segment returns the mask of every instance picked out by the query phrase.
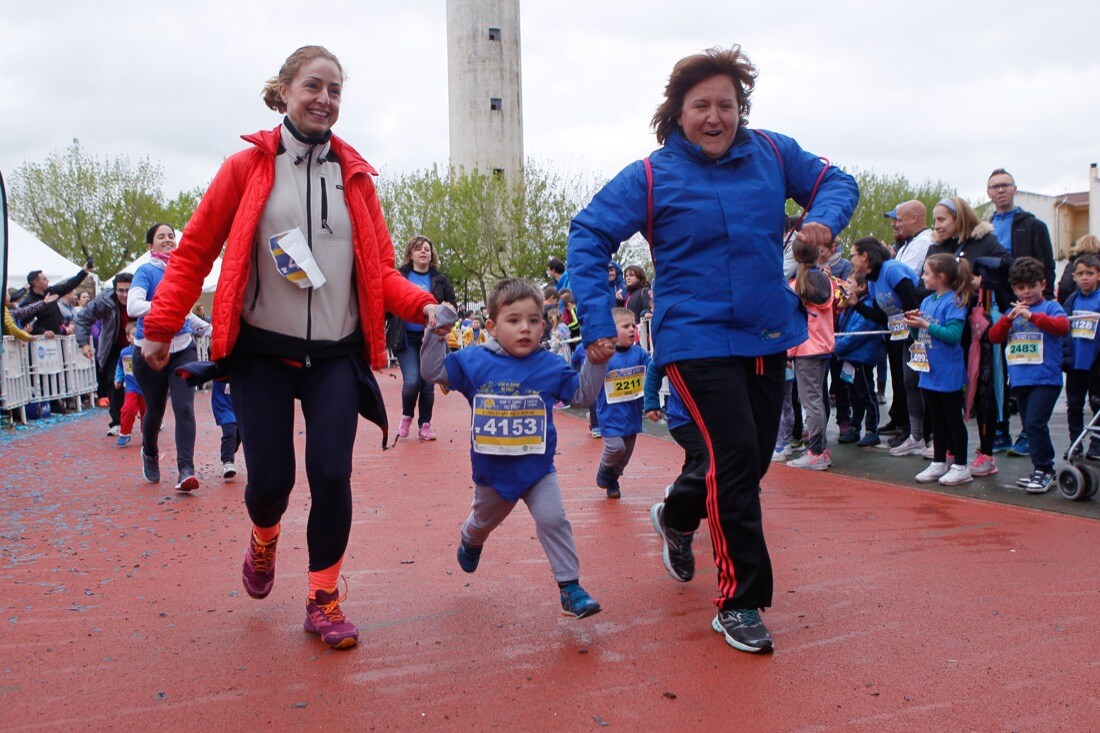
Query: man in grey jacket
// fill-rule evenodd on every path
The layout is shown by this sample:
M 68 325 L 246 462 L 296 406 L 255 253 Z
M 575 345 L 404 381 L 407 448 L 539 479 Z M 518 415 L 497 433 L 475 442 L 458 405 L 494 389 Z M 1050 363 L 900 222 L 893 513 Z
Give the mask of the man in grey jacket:
M 100 400 L 107 399 L 110 419 L 108 435 L 118 435 L 121 408 L 124 398 L 124 391 L 115 388 L 114 377 L 121 350 L 126 346 L 125 325 L 130 320 L 126 310 L 128 294 L 133 277 L 131 273 L 122 272 L 115 277 L 112 290 L 102 292 L 78 314 L 75 320 L 77 342 L 84 356 L 96 362 L 97 370 L 98 393 Z M 94 354 L 90 339 L 92 327 L 98 320 L 101 326 Z

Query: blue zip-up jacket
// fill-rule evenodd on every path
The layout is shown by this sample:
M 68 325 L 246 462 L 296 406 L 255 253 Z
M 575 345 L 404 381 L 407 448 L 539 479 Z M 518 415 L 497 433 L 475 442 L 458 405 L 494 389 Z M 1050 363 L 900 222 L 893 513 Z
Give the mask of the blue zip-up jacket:
M 221 426 L 225 424 L 236 423 L 237 421 L 233 407 L 231 397 L 229 392 L 230 388 L 229 383 L 224 381 L 214 381 L 212 384 L 211 397 L 211 408 L 217 425 Z
M 877 364 L 880 358 L 885 355 L 885 343 L 882 335 L 852 336 L 840 336 L 839 333 L 847 333 L 882 330 L 879 326 L 863 316 L 853 308 L 844 308 L 839 317 L 834 355 L 841 362 L 847 361 L 856 364 Z M 869 308 L 874 305 L 870 295 L 866 295 L 860 302 Z
M 134 345 L 129 345 L 121 349 L 119 359 L 116 366 L 114 381 L 123 384 L 125 393 L 135 393 L 139 395 L 143 394 L 141 389 L 133 373 L 133 359 Z
M 660 388 L 665 377 L 665 371 L 660 367 L 653 365 L 647 372 L 644 388 L 644 396 L 643 411 L 662 410 L 670 431 L 691 423 L 692 419 L 673 384 L 669 382 L 669 395 L 664 408 L 660 402 Z
M 825 168 L 822 162 L 784 134 L 768 133 L 781 154 L 781 159 L 763 134 L 740 128 L 730 149 L 719 160 L 710 159 L 677 130 L 650 158 L 653 174 L 653 250 L 655 265 L 653 333 L 655 337 L 654 362 L 662 366 L 680 359 L 774 354 L 801 343 L 807 338 L 806 313 L 784 277 L 782 266 L 786 198 L 805 206 L 818 176 L 824 171 L 816 198 L 805 222 L 825 224 L 836 235 L 848 223 L 860 195 L 854 178 L 835 167 Z M 622 242 L 647 227 L 647 186 L 644 161 L 636 161 L 611 180 L 571 222 L 567 259 L 586 345 L 600 338 L 615 338 L 617 331 L 610 312 L 615 299 L 607 281 L 607 264 Z

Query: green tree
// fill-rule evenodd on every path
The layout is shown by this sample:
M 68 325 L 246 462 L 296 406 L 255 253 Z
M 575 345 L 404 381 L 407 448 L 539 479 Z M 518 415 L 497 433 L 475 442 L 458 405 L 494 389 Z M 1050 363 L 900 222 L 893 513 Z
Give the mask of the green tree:
M 89 256 L 94 257 L 100 277 L 109 277 L 145 251 L 144 234 L 151 223 L 163 220 L 179 228 L 189 219 L 204 189 L 198 188 L 182 193 L 167 202 L 163 192 L 164 173 L 161 166 L 144 157 L 133 164 L 127 156 L 99 158 L 85 152 L 75 138 L 65 153 L 52 153 L 42 162 L 24 162 L 13 173 L 9 189 L 11 217 L 56 251 L 74 262 L 82 262 Z
M 569 223 L 577 211 L 587 202 L 594 187 L 584 184 L 579 177 L 566 177 L 529 161 L 521 175 L 509 176 L 450 170 L 439 166 L 379 180 L 379 192 L 400 265 L 406 239 L 420 233 L 434 242 L 445 274 L 452 280 L 461 301 L 469 289 L 472 298 L 484 298 L 495 280 L 505 277 L 526 277 L 538 281 L 544 280 L 547 259 L 565 253 Z
M 892 221 L 883 215 L 905 201 L 919 199 L 927 206 L 930 224 L 932 207 L 943 197 L 956 195 L 955 189 L 944 182 L 927 180 L 919 183 L 912 182 L 902 174 L 884 174 L 856 169 L 846 169 L 856 178 L 860 192 L 860 200 L 848 226 L 840 235 L 845 253 L 849 252 L 851 243 L 864 236 L 872 236 L 889 244 L 893 243 Z M 787 201 L 788 214 L 796 215 L 801 209 L 792 201 Z

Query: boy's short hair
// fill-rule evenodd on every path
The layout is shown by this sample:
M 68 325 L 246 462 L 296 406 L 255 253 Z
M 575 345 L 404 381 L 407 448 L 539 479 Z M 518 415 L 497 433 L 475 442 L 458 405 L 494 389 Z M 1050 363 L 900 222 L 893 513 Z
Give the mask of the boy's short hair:
M 543 296 L 546 301 L 552 298 L 560 298 L 558 290 L 554 286 L 548 285 L 543 287 Z
M 1090 254 L 1083 254 L 1076 257 L 1074 264 L 1073 271 L 1075 272 L 1078 265 L 1082 265 L 1083 264 L 1095 270 L 1100 271 L 1100 257 Z
M 628 317 L 633 321 L 635 317 L 635 313 L 627 308 L 623 307 L 615 307 L 610 310 L 614 321 L 618 321 L 618 319 Z
M 553 257 L 548 260 L 547 268 L 559 275 L 564 274 L 566 268 L 564 263 L 560 259 Z
M 517 278 L 506 278 L 497 282 L 488 294 L 487 303 L 488 317 L 495 321 L 500 309 L 524 299 L 530 298 L 535 301 L 540 309 L 544 306 L 542 294 L 534 285 L 525 280 Z
M 137 325 L 136 320 L 132 320 L 126 323 L 125 329 L 125 333 L 129 334 L 134 331 L 136 331 Z
M 569 289 L 565 289 L 560 292 L 560 302 L 566 305 L 575 305 L 575 300 L 572 293 Z
M 867 285 L 867 273 L 863 272 L 857 272 L 853 270 L 852 274 L 850 275 L 859 286 L 864 287 Z
M 1015 260 L 1009 270 L 1009 282 L 1011 286 L 1034 284 L 1044 281 L 1045 275 L 1043 265 L 1037 259 L 1025 256 Z

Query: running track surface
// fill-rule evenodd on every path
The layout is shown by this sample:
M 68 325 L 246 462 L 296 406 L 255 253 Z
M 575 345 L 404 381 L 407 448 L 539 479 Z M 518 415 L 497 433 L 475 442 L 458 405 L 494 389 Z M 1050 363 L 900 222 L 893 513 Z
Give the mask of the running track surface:
M 715 578 L 705 529 L 696 538 L 699 571 L 693 583 L 678 584 L 664 571 L 648 513 L 682 459 L 674 443 L 641 435 L 619 502 L 606 500 L 592 482 L 600 447 L 580 420 L 560 415 L 558 468 L 582 563 L 582 582 L 604 606 L 604 613 L 583 621 L 562 617 L 549 569 L 523 505 L 493 534 L 476 575 L 460 572 L 453 555 L 470 499 L 467 405 L 459 395 L 436 398 L 435 444 L 404 441 L 383 454 L 377 429 L 362 421 L 356 448 L 354 527 L 344 570 L 351 593 L 343 606 L 362 631 L 359 648 L 335 653 L 301 630 L 306 584 L 304 534 L 308 498 L 303 469 L 284 524 L 275 590 L 264 602 L 245 596 L 238 575 L 249 527 L 242 501 L 243 476 L 229 484 L 216 477 L 218 431 L 200 394 L 198 458 L 204 486 L 192 496 L 176 495 L 167 481 L 153 487 L 139 478 L 139 448 L 118 449 L 104 434 L 104 412 L 3 442 L 0 506 L 1 656 L 0 729 L 154 729 L 565 730 L 925 731 L 929 730 L 1084 731 L 1100 728 L 1100 595 L 1097 566 L 1100 523 L 1081 519 L 837 476 L 774 466 L 764 481 L 764 518 L 776 576 L 775 606 L 764 616 L 776 639 L 777 653 L 761 658 L 735 651 L 710 629 Z M 391 415 L 398 415 L 399 382 L 388 372 L 380 377 Z M 162 467 L 174 465 L 170 419 L 162 438 Z

